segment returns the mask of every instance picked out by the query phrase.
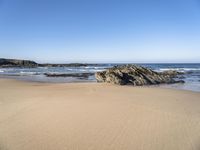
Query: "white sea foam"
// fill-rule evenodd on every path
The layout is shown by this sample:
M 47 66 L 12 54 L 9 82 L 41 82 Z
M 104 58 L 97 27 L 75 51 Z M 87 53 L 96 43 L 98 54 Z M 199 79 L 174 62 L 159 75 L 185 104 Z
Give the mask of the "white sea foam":
M 73 69 L 67 68 L 67 70 L 71 71 L 75 69 Z
M 106 69 L 91 69 L 88 71 L 93 72 L 97 72 L 105 70 Z
M 80 72 L 78 71 L 82 72 L 86 72 L 90 70 L 91 69 L 79 69 L 76 71 Z
M 200 71 L 200 68 L 161 68 L 157 70 L 164 71 L 172 70 L 179 71 Z
M 20 71 L 20 74 L 27 75 L 35 75 L 40 73 L 38 72 L 28 72 Z
M 3 73 L 4 71 L 5 70 L 0 70 L 0 73 Z

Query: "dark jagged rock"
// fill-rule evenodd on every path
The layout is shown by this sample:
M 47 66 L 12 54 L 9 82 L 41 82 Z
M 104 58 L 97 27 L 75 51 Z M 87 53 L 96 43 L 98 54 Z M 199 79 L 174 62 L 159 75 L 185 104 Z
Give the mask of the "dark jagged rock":
M 133 65 L 124 65 L 120 66 L 117 66 L 113 67 L 101 72 L 97 72 L 95 75 L 96 78 L 98 82 L 104 82 L 116 84 L 121 85 L 132 85 L 136 86 L 149 85 L 160 84 L 165 83 L 169 84 L 170 83 L 175 83 L 184 82 L 181 80 L 182 81 L 177 81 L 173 78 L 171 73 L 168 74 L 167 72 L 163 73 L 159 73 L 147 68 L 139 66 Z
M 184 73 L 185 72 L 180 72 L 173 70 L 169 70 L 162 72 L 159 74 L 166 75 L 167 75 L 174 78 L 174 77 L 178 77 L 179 75 L 183 75 Z
M 28 60 L 24 60 L 12 59 L 5 59 L 1 58 L 0 61 L 0 67 L 37 67 L 38 65 L 36 62 Z
M 90 78 L 88 77 L 94 75 L 94 73 L 77 73 L 63 74 L 50 73 L 46 73 L 43 75 L 46 75 L 48 77 L 71 77 L 82 78 L 80 79 L 84 78 L 82 79 Z

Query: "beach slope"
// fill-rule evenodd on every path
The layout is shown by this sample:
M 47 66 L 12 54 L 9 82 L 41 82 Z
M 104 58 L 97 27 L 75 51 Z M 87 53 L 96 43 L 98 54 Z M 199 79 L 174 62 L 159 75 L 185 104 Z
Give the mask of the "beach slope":
M 185 91 L 168 89 L 164 89 L 157 87 L 139 87 L 121 86 L 93 83 L 79 83 L 57 84 L 26 82 L 4 79 L 0 79 L 0 150 L 200 150 L 200 93 Z

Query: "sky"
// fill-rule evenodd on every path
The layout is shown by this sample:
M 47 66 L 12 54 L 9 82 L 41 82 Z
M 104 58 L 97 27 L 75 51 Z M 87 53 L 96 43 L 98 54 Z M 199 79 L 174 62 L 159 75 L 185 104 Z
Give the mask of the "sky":
M 0 0 L 0 58 L 7 58 L 30 59 L 39 62 L 56 62 L 60 63 L 67 62 L 118 62 L 149 63 L 191 63 L 200 62 L 200 0 Z

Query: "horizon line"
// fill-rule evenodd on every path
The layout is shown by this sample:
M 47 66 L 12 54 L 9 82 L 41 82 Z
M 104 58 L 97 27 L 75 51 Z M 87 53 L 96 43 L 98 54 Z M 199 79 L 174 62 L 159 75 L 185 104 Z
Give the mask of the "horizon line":
M 23 60 L 33 61 L 39 64 L 71 64 L 75 63 L 86 64 L 200 64 L 200 62 L 172 62 L 174 61 L 170 62 L 168 61 L 164 62 L 166 61 L 158 62 L 160 61 L 154 62 L 148 61 L 144 62 L 146 61 L 139 61 L 141 62 L 137 61 L 138 62 L 130 61 L 65 61 L 59 62 L 54 60 L 42 62 L 41 60 L 28 59 L 24 58 L 25 59 L 17 58 L 0 58 L 1 59 L 8 59 Z

